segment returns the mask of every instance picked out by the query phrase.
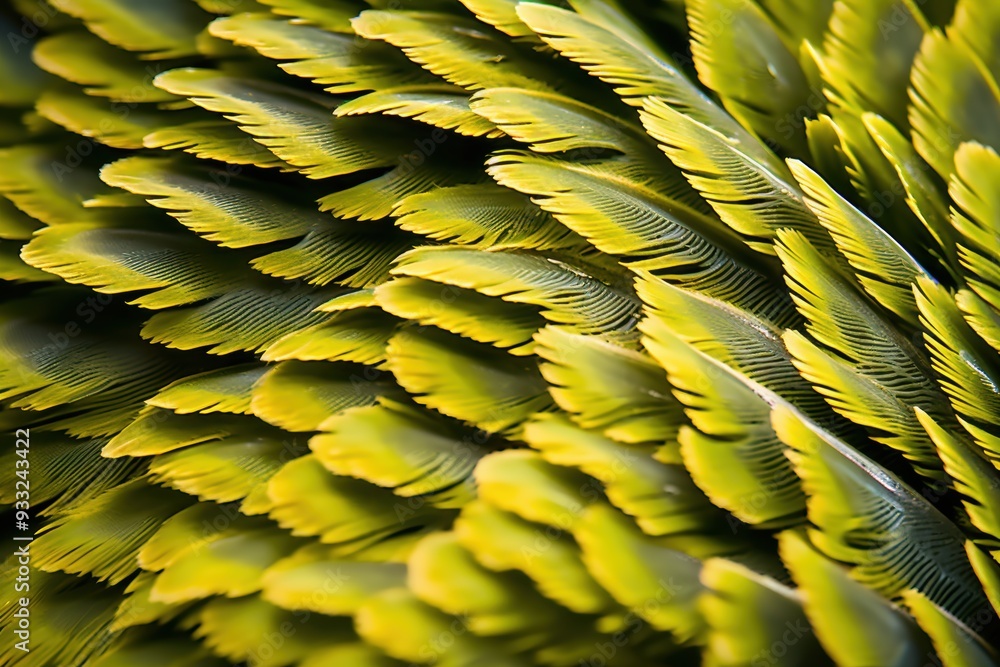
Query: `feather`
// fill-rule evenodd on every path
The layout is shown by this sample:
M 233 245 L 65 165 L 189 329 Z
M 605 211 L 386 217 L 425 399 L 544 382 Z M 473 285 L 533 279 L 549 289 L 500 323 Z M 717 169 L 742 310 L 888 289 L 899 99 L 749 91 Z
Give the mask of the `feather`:
M 929 641 L 913 620 L 876 593 L 851 578 L 838 565 L 822 556 L 800 534 L 789 531 L 781 534 L 779 540 L 782 558 L 799 587 L 804 609 L 820 643 L 836 664 L 855 667 L 877 664 L 884 665 L 918 665 L 932 650 Z M 851 623 L 855 618 L 865 618 L 865 623 Z
M 782 441 L 795 451 L 789 455 L 808 498 L 807 504 L 810 523 L 814 526 L 809 532 L 810 539 L 826 557 L 851 565 L 852 578 L 869 589 L 865 596 L 879 594 L 895 600 L 907 589 L 919 590 L 963 622 L 970 622 L 987 602 L 963 549 L 964 539 L 959 529 L 925 498 L 919 496 L 893 476 L 843 443 L 804 421 L 787 408 L 779 407 L 772 412 L 772 425 Z
M 552 403 L 544 382 L 534 363 L 480 343 L 476 343 L 432 327 L 423 330 L 403 329 L 389 340 L 386 352 L 387 364 L 401 386 L 419 403 L 489 432 L 517 432 L 528 415 L 551 409 Z
M 155 60 L 197 55 L 196 35 L 210 17 L 194 4 L 183 0 L 167 0 L 153 4 L 136 5 L 125 0 L 53 0 L 51 4 L 55 8 L 83 21 L 90 30 L 109 43 L 124 49 L 140 53 L 140 57 Z
M 529 576 L 541 594 L 577 613 L 588 614 L 606 613 L 616 609 L 617 605 L 606 591 L 592 577 L 582 563 L 580 549 L 573 539 L 565 533 L 545 529 L 543 525 L 531 522 L 480 501 L 473 501 L 464 507 L 454 526 L 456 540 L 474 556 L 481 565 L 495 571 L 518 570 Z
M 380 396 L 395 393 L 391 382 L 381 377 L 381 373 L 371 367 L 352 364 L 331 364 L 319 362 L 302 362 L 293 360 L 281 362 L 261 369 L 263 373 L 252 387 L 247 405 L 258 418 L 287 431 L 302 432 L 317 431 L 328 419 L 350 408 L 374 405 Z
M 551 47 L 580 65 L 594 76 L 615 87 L 615 91 L 628 103 L 634 106 L 642 106 L 644 97 L 657 97 L 698 121 L 712 127 L 765 164 L 775 164 L 777 160 L 771 151 L 731 118 L 706 95 L 695 86 L 670 58 L 655 47 L 649 48 L 648 42 L 638 45 L 627 37 L 605 28 L 587 18 L 561 8 L 537 3 L 521 3 L 517 8 L 518 16 Z
M 323 432 L 310 440 L 310 447 L 318 460 L 334 474 L 364 479 L 378 486 L 392 489 L 397 495 L 407 498 L 419 497 L 422 502 L 441 508 L 460 508 L 476 496 L 471 474 L 484 452 L 484 445 L 475 434 L 430 413 L 411 406 L 382 399 L 380 405 L 356 407 L 330 417 L 322 423 Z
M 549 391 L 558 406 L 569 413 L 574 422 L 586 429 L 598 431 L 612 440 L 630 444 L 653 443 L 672 443 L 683 420 L 679 405 L 672 397 L 662 369 L 649 357 L 612 343 L 600 337 L 569 333 L 565 329 L 549 325 L 535 335 L 535 352 L 542 361 L 540 368 L 542 375 L 549 384 Z
M 1000 147 L 1000 132 L 993 121 L 1000 112 L 1000 90 L 994 77 L 975 56 L 950 39 L 942 31 L 936 30 L 926 35 L 920 45 L 920 50 L 913 64 L 911 98 L 909 120 L 913 130 L 913 144 L 917 151 L 943 179 L 949 180 L 954 172 L 955 153 L 961 142 L 974 141 L 989 146 Z M 969 99 L 976 99 L 978 104 L 968 105 L 963 102 Z
M 798 44 L 791 51 L 781 38 L 777 29 L 763 9 L 755 4 L 731 0 L 717 1 L 695 0 L 686 4 L 694 63 L 702 83 L 719 95 L 727 111 L 744 126 L 772 146 L 780 146 L 788 154 L 805 156 L 808 152 L 804 134 L 803 115 L 816 112 L 807 103 L 811 94 L 805 75 L 798 61 Z

